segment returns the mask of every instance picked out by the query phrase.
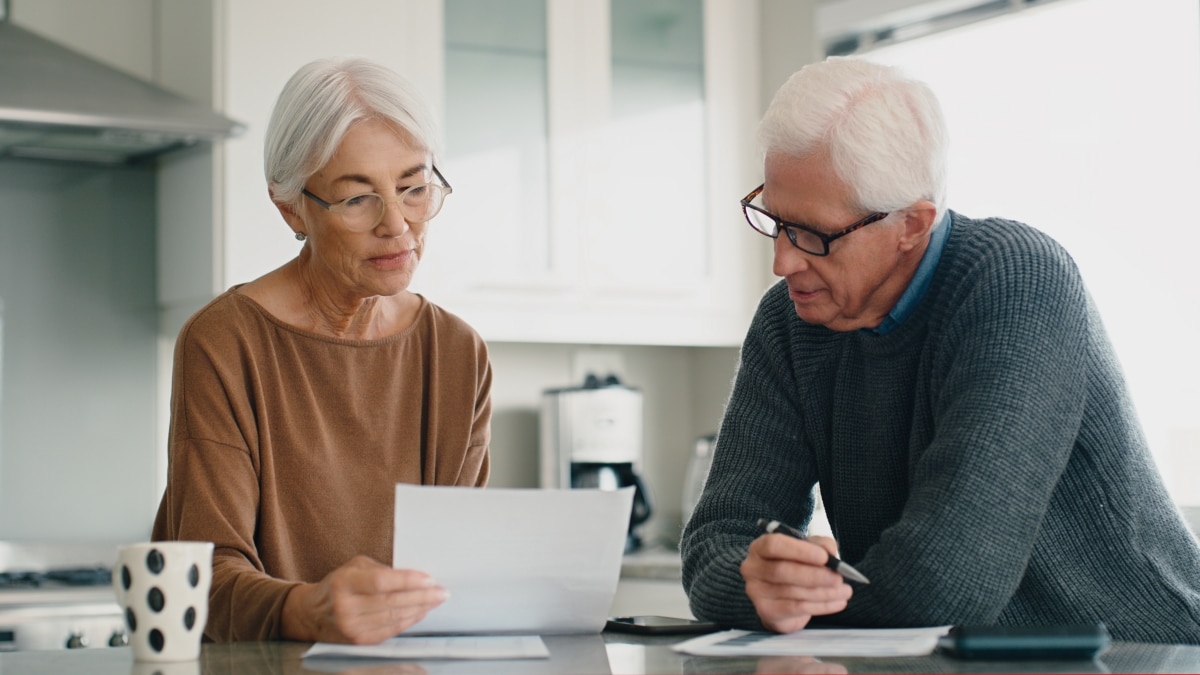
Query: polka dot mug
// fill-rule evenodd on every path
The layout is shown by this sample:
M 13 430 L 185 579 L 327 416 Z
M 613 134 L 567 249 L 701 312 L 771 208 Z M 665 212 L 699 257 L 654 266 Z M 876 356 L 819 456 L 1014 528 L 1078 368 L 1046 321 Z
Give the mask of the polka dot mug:
M 209 542 L 164 541 L 133 544 L 118 547 L 118 557 L 112 576 L 118 602 L 123 610 L 130 643 L 136 660 L 160 662 L 193 660 L 198 658 L 203 631 L 208 617 L 208 595 L 211 584 L 213 544 Z

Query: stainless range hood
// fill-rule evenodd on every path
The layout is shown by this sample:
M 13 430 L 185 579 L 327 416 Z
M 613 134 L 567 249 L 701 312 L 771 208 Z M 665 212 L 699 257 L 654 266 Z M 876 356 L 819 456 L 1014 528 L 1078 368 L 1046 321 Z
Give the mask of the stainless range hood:
M 6 3 L 0 1 L 0 156 L 116 164 L 136 162 L 180 147 L 223 139 L 240 132 L 243 126 L 201 105 L 114 69 L 17 26 L 7 19 Z

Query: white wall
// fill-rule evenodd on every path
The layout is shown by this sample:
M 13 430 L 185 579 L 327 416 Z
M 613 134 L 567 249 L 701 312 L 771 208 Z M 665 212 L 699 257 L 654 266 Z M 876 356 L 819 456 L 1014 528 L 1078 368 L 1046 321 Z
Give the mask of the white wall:
M 1186 203 L 1200 179 L 1200 19 L 1196 0 L 1154 0 L 1140 4 L 1138 20 L 1131 21 L 1126 0 L 1091 0 L 1051 3 L 932 36 L 868 52 L 866 58 L 896 65 L 928 83 L 941 98 L 950 132 L 950 207 L 973 217 L 998 216 L 1024 221 L 1056 238 L 1074 258 L 1102 316 L 1152 451 L 1177 503 L 1200 506 L 1200 387 L 1200 356 L 1193 345 L 1200 327 L 1194 259 L 1200 239 Z
M 10 19 L 21 26 L 143 80 L 152 80 L 154 75 L 153 56 L 155 34 L 152 7 L 156 0 L 106 0 L 99 2 L 92 0 L 11 0 Z

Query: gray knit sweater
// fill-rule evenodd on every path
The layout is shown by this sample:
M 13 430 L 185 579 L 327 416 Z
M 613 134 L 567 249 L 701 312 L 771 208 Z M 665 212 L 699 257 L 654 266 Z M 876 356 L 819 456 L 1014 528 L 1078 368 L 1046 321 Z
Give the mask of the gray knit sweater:
M 842 557 L 870 578 L 841 613 L 814 620 L 814 625 L 901 626 L 964 624 L 1040 624 L 1103 621 L 1117 640 L 1200 643 L 1200 548 L 1168 496 L 1153 462 L 1102 324 L 1070 256 L 1048 236 L 1023 224 L 997 219 L 973 220 L 952 212 L 953 225 L 932 283 L 918 307 L 897 329 L 883 336 L 867 331 L 837 333 L 798 318 L 782 281 L 765 293 L 745 340 L 707 486 L 683 537 L 683 582 L 695 615 L 732 626 L 762 629 L 738 570 L 762 516 L 806 527 L 813 512 L 812 486 L 817 482 Z

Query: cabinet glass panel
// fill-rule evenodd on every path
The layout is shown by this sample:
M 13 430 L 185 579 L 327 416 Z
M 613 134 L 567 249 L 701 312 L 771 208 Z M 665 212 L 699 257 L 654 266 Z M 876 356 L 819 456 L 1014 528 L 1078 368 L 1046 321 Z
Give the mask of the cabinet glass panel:
M 588 258 L 592 280 L 606 287 L 650 287 L 660 290 L 685 289 L 707 270 L 708 234 L 706 195 L 704 28 L 702 0 L 611 0 L 612 81 L 610 162 L 611 226 L 603 233 L 589 233 Z
M 444 1 L 446 146 L 443 170 L 455 191 L 445 206 L 431 237 L 454 258 L 454 267 L 488 271 L 489 281 L 501 284 L 535 280 L 550 271 L 550 233 L 548 229 L 547 92 L 546 0 L 448 0 Z

